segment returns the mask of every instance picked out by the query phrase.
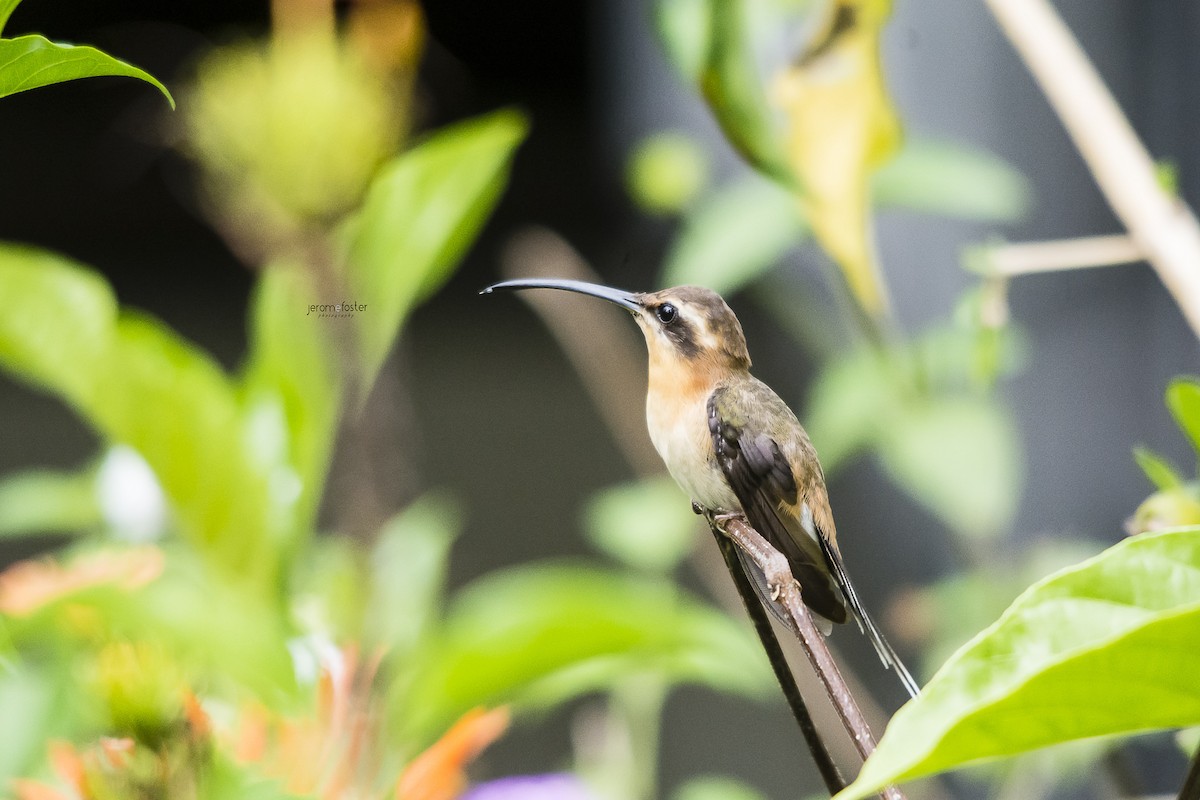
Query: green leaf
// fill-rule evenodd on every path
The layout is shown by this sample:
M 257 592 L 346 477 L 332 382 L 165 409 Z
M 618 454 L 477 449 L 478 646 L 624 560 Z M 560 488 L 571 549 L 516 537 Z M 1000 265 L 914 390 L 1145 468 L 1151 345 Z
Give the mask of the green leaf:
M 251 301 L 250 324 L 250 351 L 243 380 L 246 407 L 260 409 L 268 420 L 281 414 L 286 427 L 286 444 L 276 448 L 276 462 L 293 465 L 300 484 L 298 529 L 310 529 L 323 493 L 342 398 L 341 378 L 329 338 L 329 328 L 308 310 L 316 301 L 301 270 L 288 263 L 275 263 L 262 272 Z
M 938 397 L 906 407 L 890 419 L 878 442 L 881 460 L 891 476 L 915 498 L 960 533 L 975 536 L 989 536 L 1005 531 L 1014 516 L 1020 488 L 1020 458 L 1016 434 L 1011 418 L 998 407 L 983 399 L 964 397 Z
M 111 291 L 98 275 L 58 255 L 26 248 L 0 245 L 0 294 L 13 309 L 0 317 L 0 366 L 57 395 L 107 439 L 134 448 L 152 468 L 175 511 L 180 530 L 214 562 L 267 590 L 278 573 L 281 540 L 293 530 L 297 481 L 293 469 L 278 460 L 263 442 L 285 439 L 283 417 L 254 408 L 244 415 L 238 392 L 217 363 L 154 319 L 130 313 L 119 315 Z
M 1173 466 L 1161 456 L 1146 447 L 1138 446 L 1133 449 L 1133 455 L 1138 465 L 1151 483 L 1159 490 L 1164 491 L 1179 487 L 1183 482 Z
M 674 131 L 663 131 L 647 137 L 640 142 L 629 157 L 626 167 L 626 184 L 630 195 L 641 208 L 653 214 L 674 214 L 686 208 L 704 187 L 708 179 L 709 167 L 707 155 L 696 140 L 685 133 Z
M 0 0 L 0 32 L 2 32 L 8 20 L 12 13 L 22 0 Z
M 787 165 L 780 133 L 767 100 L 753 47 L 750 15 L 754 9 L 741 0 L 659 0 L 656 7 L 656 26 L 665 51 L 685 78 L 694 84 L 705 98 L 718 124 L 734 149 L 753 167 L 788 186 L 795 185 L 795 178 Z
M 366 639 L 368 643 L 383 646 L 401 658 L 408 655 L 432 626 L 441 605 L 449 551 L 461 525 L 461 512 L 455 503 L 446 497 L 433 494 L 421 498 L 387 523 L 381 532 L 370 561 L 371 570 Z
M 1195 449 L 1200 453 L 1200 380 L 1192 377 L 1178 377 L 1169 384 L 1166 394 L 1166 403 L 1178 425 L 1190 439 Z
M 817 449 L 825 472 L 830 475 L 854 455 L 873 445 L 886 425 L 891 406 L 896 402 L 895 382 L 887 361 L 877 350 L 866 348 L 842 358 L 834 359 L 823 368 L 812 387 L 804 423 Z
M 54 43 L 39 35 L 28 35 L 10 39 L 0 39 L 0 97 L 65 81 L 93 77 L 116 76 L 137 78 L 158 88 L 174 110 L 174 99 L 164 85 L 148 73 L 92 47 Z M 5 20 L 16 3 L 0 5 L 0 24 Z
M 631 566 L 651 572 L 665 572 L 674 568 L 692 549 L 697 537 L 697 519 L 679 488 L 668 475 L 608 488 L 594 496 L 585 512 L 586 530 L 589 539 L 601 550 Z
M 735 292 L 777 264 L 787 250 L 801 241 L 808 231 L 797 204 L 789 194 L 777 185 L 755 175 L 713 193 L 686 216 L 682 231 L 674 242 L 666 260 L 662 282 L 668 286 L 691 284 L 705 286 L 723 294 Z
M 413 306 L 440 286 L 475 237 L 502 192 L 514 152 L 528 128 L 522 116 L 512 111 L 501 111 L 440 130 L 424 142 L 386 165 L 372 184 L 361 212 L 348 226 L 348 281 L 354 301 L 367 307 L 353 317 L 360 333 L 363 386 L 370 387 L 400 328 Z
M 439 634 L 420 651 L 423 657 L 397 708 L 403 728 L 410 739 L 426 740 L 470 708 L 511 703 L 539 707 L 607 686 L 636 672 L 655 672 L 672 681 L 699 683 L 757 698 L 773 686 L 770 670 L 750 629 L 665 582 L 583 566 L 537 565 L 506 570 L 481 579 L 455 598 Z
M 928 683 L 922 694 L 895 714 L 876 750 L 852 785 L 837 796 L 838 800 L 866 797 L 888 784 L 1070 740 L 1200 724 L 1200 688 L 1194 678 L 1200 671 L 1200 528 L 1195 527 L 1130 538 L 1088 561 L 1062 571 L 1032 586 L 990 627 L 956 653 Z
M 47 470 L 34 470 L 8 476 L 0 481 L 0 537 L 15 537 L 51 533 L 76 533 L 99 527 L 102 523 L 101 513 L 97 500 L 94 471 L 70 472 Z
M 698 84 L 710 51 L 711 35 L 710 0 L 659 0 L 655 7 L 656 27 L 665 51 L 680 73 L 689 80 Z
M 878 170 L 873 177 L 874 200 L 877 205 L 898 207 L 962 219 L 1014 222 L 1027 212 L 1032 194 L 1027 179 L 1001 159 L 989 153 L 954 143 L 915 139 L 907 142 L 897 155 Z

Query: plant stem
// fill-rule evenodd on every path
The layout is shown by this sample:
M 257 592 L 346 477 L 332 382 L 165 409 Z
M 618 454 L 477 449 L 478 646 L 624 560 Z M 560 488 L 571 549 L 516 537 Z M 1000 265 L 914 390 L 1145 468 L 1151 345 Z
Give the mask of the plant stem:
M 737 547 L 731 538 L 722 533 L 716 526 L 712 525 L 712 530 L 731 576 L 754 626 L 785 697 L 800 728 L 815 763 L 830 793 L 836 793 L 847 785 L 819 733 L 801 694 L 792 672 L 773 629 L 768 615 L 758 598 L 748 576 L 744 572 L 737 554 Z
M 1195 333 L 1200 336 L 1200 234 L 1200 224 L 1186 203 L 1164 190 L 1157 180 L 1154 162 L 1088 58 L 1048 0 L 986 0 L 990 10 L 1026 64 L 1067 130 L 1109 203 L 1177 303 Z
M 820 678 L 830 699 L 861 757 L 865 759 L 874 751 L 876 742 L 863 715 L 831 655 L 823 636 L 816 627 L 803 601 L 800 586 L 793 576 L 786 558 L 769 544 L 744 518 L 739 516 L 726 520 L 723 531 L 749 558 L 763 574 L 814 669 Z M 898 788 L 889 785 L 881 794 L 887 800 L 904 800 L 905 796 Z

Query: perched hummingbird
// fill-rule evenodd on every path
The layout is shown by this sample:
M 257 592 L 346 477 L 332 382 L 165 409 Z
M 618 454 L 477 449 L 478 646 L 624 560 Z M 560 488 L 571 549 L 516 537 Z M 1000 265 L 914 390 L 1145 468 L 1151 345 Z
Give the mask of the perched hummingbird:
M 523 279 L 497 283 L 484 290 L 545 288 L 574 292 L 607 300 L 629 310 L 644 335 L 650 356 L 646 419 L 651 440 L 675 480 L 707 516 L 743 512 L 752 526 L 787 559 L 807 605 L 828 635 L 834 623 L 844 623 L 853 615 L 887 666 L 893 666 L 908 692 L 916 697 L 918 685 L 860 602 L 842 563 L 822 470 L 811 440 L 793 412 L 768 386 L 750 374 L 751 362 L 741 325 L 727 303 L 714 291 L 694 286 L 682 286 L 651 293 L 636 293 L 567 279 Z M 743 555 L 742 561 L 765 605 L 782 618 L 760 571 Z

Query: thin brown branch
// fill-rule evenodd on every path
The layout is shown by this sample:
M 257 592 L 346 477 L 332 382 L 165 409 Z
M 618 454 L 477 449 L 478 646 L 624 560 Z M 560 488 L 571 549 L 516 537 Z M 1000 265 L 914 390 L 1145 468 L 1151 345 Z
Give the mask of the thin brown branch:
M 1075 38 L 1048 0 L 987 0 L 987 5 L 1033 75 L 1083 157 L 1105 197 L 1173 297 L 1196 334 L 1200 336 L 1200 238 L 1200 223 L 1184 202 L 1164 189 L 1157 180 L 1155 163 Z
M 759 601 L 753 586 L 743 570 L 737 554 L 737 545 L 713 524 L 712 530 L 733 581 L 754 626 L 784 695 L 801 731 L 818 770 L 832 796 L 847 785 L 820 735 L 773 629 L 768 613 Z
M 1139 244 L 1127 235 L 1109 235 L 1040 242 L 1012 243 L 988 247 L 985 252 L 987 275 L 1012 277 L 1024 274 L 1120 265 L 1143 260 L 1146 256 Z
M 861 757 L 865 759 L 874 751 L 876 742 L 867 722 L 826 645 L 824 637 L 816 627 L 802 599 L 801 588 L 793 576 L 786 558 L 769 544 L 744 518 L 739 516 L 724 521 L 723 531 L 750 559 L 762 572 L 814 669 L 820 678 L 829 697 Z M 888 800 L 904 800 L 905 796 L 898 788 L 889 785 L 881 794 Z

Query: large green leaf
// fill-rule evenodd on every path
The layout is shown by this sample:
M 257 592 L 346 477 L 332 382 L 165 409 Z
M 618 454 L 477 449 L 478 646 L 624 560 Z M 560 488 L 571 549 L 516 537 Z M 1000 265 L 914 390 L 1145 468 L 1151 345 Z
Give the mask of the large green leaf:
M 874 200 L 877 205 L 901 207 L 956 218 L 998 221 L 1014 221 L 1025 213 L 1030 203 L 1031 191 L 1025 177 L 996 156 L 955 143 L 915 139 L 908 141 L 892 160 L 881 166 L 872 179 Z
M 1088 561 L 1055 574 L 1026 590 L 998 621 L 957 652 L 929 682 L 921 695 L 897 713 L 855 782 L 836 797 L 840 800 L 867 797 L 887 784 L 1070 740 L 1200 724 L 1200 543 L 1200 527 L 1132 537 Z
M 353 295 L 349 300 L 367 307 L 355 315 L 362 353 L 362 380 L 366 387 L 372 382 L 406 316 L 417 302 L 440 286 L 474 238 L 502 192 L 513 153 L 528 129 L 522 116 L 512 111 L 501 111 L 440 130 L 424 142 L 384 167 L 373 182 L 362 210 L 348 226 L 348 284 Z
M 737 291 L 777 263 L 789 247 L 801 241 L 807 231 L 799 206 L 788 193 L 777 185 L 757 176 L 751 176 L 711 195 L 685 218 L 684 226 L 668 254 L 662 281 L 667 286 L 690 284 L 702 285 L 724 294 Z
M 253 429 L 260 433 L 260 452 L 273 454 L 271 459 L 276 465 L 291 464 L 300 482 L 297 529 L 310 529 L 323 493 L 342 398 L 341 381 L 330 339 L 331 328 L 308 310 L 316 302 L 302 270 L 288 263 L 274 263 L 263 271 L 252 298 L 250 318 L 250 350 L 243 380 L 244 402 L 251 418 L 260 421 Z M 285 433 L 285 442 L 276 440 L 278 433 Z M 284 424 L 282 430 L 275 424 L 281 417 Z
M 457 596 L 438 635 L 422 650 L 423 658 L 397 709 L 407 736 L 421 740 L 439 731 L 469 708 L 507 703 L 541 706 L 604 687 L 634 672 L 656 672 L 668 680 L 697 682 L 759 698 L 772 687 L 771 673 L 750 629 L 664 582 L 596 568 L 564 565 L 538 565 L 511 569 L 482 579 Z
M 602 491 L 592 498 L 585 513 L 586 531 L 591 541 L 604 552 L 631 566 L 652 572 L 670 571 L 691 552 L 697 540 L 697 518 L 692 512 L 678 486 L 669 476 L 663 474 L 657 477 L 611 487 Z
M 296 498 L 294 473 L 261 448 L 264 427 L 285 425 L 262 414 L 244 416 L 238 392 L 217 363 L 153 318 L 130 313 L 118 314 L 115 298 L 100 276 L 62 257 L 33 249 L 0 245 L 0 292 L 10 309 L 0 317 L 0 365 L 61 398 L 110 441 L 131 446 L 150 464 L 174 508 L 181 531 L 215 561 L 266 589 L 278 571 L 275 544 L 292 529 Z
M 1009 416 L 998 406 L 983 398 L 950 396 L 917 401 L 897 409 L 879 435 L 878 452 L 890 475 L 920 502 L 962 534 L 991 536 L 1006 530 L 1016 510 L 1021 478 L 1019 447 L 1015 428 Z
M 10 39 L 0 39 L 0 98 L 15 93 L 75 79 L 110 76 L 133 77 L 156 86 L 174 109 L 174 100 L 164 85 L 148 73 L 92 47 L 54 43 L 39 35 L 29 35 Z M 6 5 L 0 5 L 0 25 L 16 3 Z

